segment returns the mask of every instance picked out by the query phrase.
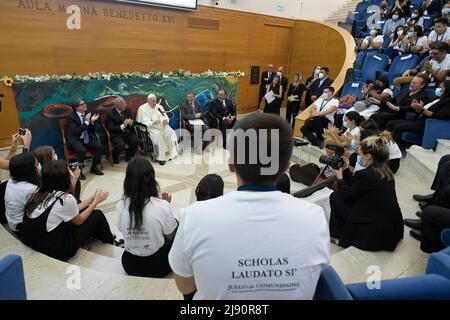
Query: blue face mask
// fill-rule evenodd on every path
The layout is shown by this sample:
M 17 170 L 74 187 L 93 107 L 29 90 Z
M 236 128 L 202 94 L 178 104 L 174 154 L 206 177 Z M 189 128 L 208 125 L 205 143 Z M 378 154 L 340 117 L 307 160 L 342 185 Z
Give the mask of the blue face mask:
M 443 8 L 441 12 L 442 12 L 442 15 L 448 15 L 450 12 L 450 8 Z
M 38 163 L 37 167 L 38 175 L 41 176 L 42 171 L 42 167 L 40 163 Z
M 440 88 L 436 88 L 435 91 L 435 96 L 437 97 L 441 97 L 442 93 L 441 89 Z
M 392 18 L 393 21 L 395 21 L 399 19 L 399 15 L 393 15 Z
M 375 30 L 371 30 L 370 33 L 371 37 L 372 36 L 376 35 L 377 31 Z
M 349 126 L 347 121 L 343 121 L 343 127 L 345 128 L 349 128 Z
M 329 98 L 327 93 L 323 93 L 322 97 L 323 97 L 324 100 L 328 100 L 328 98 Z
M 360 156 L 358 154 L 357 158 L 357 162 L 360 166 L 364 168 L 366 167 Z

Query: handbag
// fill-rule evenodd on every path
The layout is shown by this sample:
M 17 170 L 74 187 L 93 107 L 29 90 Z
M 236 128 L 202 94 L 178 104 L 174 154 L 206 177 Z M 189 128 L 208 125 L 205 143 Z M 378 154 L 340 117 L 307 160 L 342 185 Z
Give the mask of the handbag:
M 290 167 L 289 172 L 290 176 L 293 181 L 301 183 L 305 185 L 310 186 L 315 182 L 320 173 L 320 169 L 319 166 L 313 163 L 310 163 L 303 166 L 298 165 L 300 164 L 295 164 Z

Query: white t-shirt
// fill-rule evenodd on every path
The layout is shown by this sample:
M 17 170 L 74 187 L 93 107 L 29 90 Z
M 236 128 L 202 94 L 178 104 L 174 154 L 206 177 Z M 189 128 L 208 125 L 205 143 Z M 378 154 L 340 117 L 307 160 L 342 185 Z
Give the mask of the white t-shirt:
M 353 137 L 357 138 L 356 137 L 360 135 L 360 129 L 357 125 L 356 127 L 352 129 L 348 128 L 346 130 L 344 133 L 345 134 L 350 133 Z
M 17 225 L 23 222 L 24 208 L 27 202 L 36 190 L 37 186 L 28 182 L 23 181 L 21 182 L 16 182 L 10 178 L 6 186 L 5 197 L 5 213 L 7 221 L 9 226 L 12 230 L 17 231 Z
M 432 59 L 431 61 L 432 69 L 439 73 L 444 71 L 446 70 L 450 70 L 450 55 L 448 54 L 446 54 L 445 58 L 439 63 L 435 60 Z
M 315 101 L 316 110 L 317 112 L 321 112 L 329 109 L 333 107 L 333 106 L 338 107 L 339 105 L 339 101 L 337 98 L 333 98 L 328 101 L 326 101 L 321 97 Z M 336 112 L 337 111 L 330 113 L 325 116 L 327 118 L 332 122 L 330 123 L 334 123 L 334 115 Z
M 372 44 L 368 47 L 369 49 L 373 48 L 372 45 L 374 43 L 382 43 L 384 42 L 384 38 L 383 35 L 379 35 L 377 36 L 373 39 Z M 367 44 L 369 43 L 370 36 L 368 36 L 362 41 Z
M 438 41 L 446 41 L 450 39 L 450 28 L 448 27 L 447 26 L 446 30 L 443 35 L 437 35 L 436 31 L 434 30 L 431 31 L 428 36 L 428 41 L 433 41 L 431 42 Z
M 427 44 L 428 39 L 427 36 L 422 36 L 417 39 L 416 43 L 414 43 L 414 46 L 420 46 L 425 47 Z
M 69 222 L 79 214 L 79 210 L 78 208 L 76 199 L 70 194 L 65 194 L 62 192 L 53 192 L 49 201 L 48 201 L 46 206 L 40 205 L 31 213 L 31 218 L 37 218 L 56 200 L 56 196 L 61 196 L 63 203 L 57 200 L 50 213 L 48 217 L 46 226 L 47 232 L 50 232 L 56 228 L 60 223 L 65 222 Z
M 152 196 L 150 200 L 144 208 L 142 226 L 138 229 L 130 228 L 129 199 L 121 200 L 117 203 L 116 208 L 118 213 L 117 228 L 124 234 L 125 248 L 126 251 L 134 255 L 144 257 L 149 256 L 155 253 L 164 245 L 165 241 L 164 235 L 172 233 L 177 228 L 178 224 L 172 213 L 168 202 Z
M 183 277 L 194 277 L 197 289 L 194 299 L 236 299 L 241 300 L 264 299 L 312 299 L 322 269 L 329 264 L 329 234 L 328 225 L 322 208 L 318 206 L 279 191 L 261 192 L 233 191 L 223 196 L 205 201 L 197 202 L 180 211 L 181 217 L 180 224 L 169 257 L 169 262 L 174 272 Z

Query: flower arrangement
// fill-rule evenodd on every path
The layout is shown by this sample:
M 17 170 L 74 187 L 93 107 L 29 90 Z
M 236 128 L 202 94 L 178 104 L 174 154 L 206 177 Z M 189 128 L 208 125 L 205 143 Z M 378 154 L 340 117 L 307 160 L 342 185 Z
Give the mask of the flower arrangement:
M 17 75 L 13 78 L 5 77 L 3 81 L 6 86 L 12 86 L 13 83 L 38 82 L 63 81 L 84 80 L 106 80 L 108 81 L 116 79 L 145 78 L 143 79 L 160 78 L 165 78 L 174 77 L 178 78 L 205 77 L 244 77 L 245 73 L 240 71 L 224 72 L 217 72 L 209 70 L 201 73 L 192 73 L 188 71 L 180 69 L 178 70 L 165 73 L 159 71 L 139 72 L 131 72 L 109 73 L 101 72 L 89 73 L 86 75 L 73 74 L 59 75 L 48 75 L 48 74 L 40 76 Z

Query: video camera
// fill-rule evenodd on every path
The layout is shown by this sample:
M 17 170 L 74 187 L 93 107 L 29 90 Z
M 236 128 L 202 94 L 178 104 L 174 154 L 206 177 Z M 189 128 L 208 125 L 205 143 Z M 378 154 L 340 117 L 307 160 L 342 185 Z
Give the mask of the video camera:
M 323 164 L 325 164 L 336 170 L 341 169 L 344 165 L 344 161 L 342 158 L 343 154 L 344 156 L 345 149 L 342 147 L 336 145 L 330 144 L 326 144 L 326 148 L 334 151 L 333 157 L 329 157 L 325 155 L 323 155 L 319 158 L 319 162 Z

